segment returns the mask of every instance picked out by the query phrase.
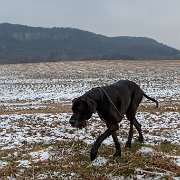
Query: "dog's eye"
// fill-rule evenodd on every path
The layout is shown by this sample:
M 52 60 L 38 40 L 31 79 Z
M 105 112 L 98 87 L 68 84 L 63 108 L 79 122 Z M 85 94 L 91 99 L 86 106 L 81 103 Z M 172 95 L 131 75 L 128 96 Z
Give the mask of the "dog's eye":
M 79 113 L 81 111 L 77 108 L 72 108 L 72 111 L 75 113 Z

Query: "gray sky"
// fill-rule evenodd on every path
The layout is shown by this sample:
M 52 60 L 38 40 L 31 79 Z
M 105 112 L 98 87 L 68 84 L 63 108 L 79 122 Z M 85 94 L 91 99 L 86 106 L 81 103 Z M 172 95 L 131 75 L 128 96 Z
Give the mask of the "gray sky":
M 52 27 L 73 27 L 109 36 L 138 36 L 149 37 L 180 50 L 180 0 L 0 0 L 0 23 L 6 22 L 16 24 L 21 24 L 33 26 Z

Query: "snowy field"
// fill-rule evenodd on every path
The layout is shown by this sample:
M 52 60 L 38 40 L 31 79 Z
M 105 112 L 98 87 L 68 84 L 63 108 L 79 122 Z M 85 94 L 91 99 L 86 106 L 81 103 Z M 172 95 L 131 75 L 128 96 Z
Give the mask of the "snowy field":
M 148 178 L 153 179 L 159 179 L 164 177 L 178 179 L 180 176 L 180 103 L 180 61 L 154 61 L 149 62 L 145 61 L 101 61 L 103 62 L 94 61 L 92 62 L 69 62 L 30 64 L 8 65 L 0 65 L 0 178 L 9 179 L 20 179 L 21 177 L 35 179 L 84 179 L 86 176 L 79 169 L 67 170 L 68 166 L 74 166 L 66 159 L 71 158 L 77 153 L 81 154 L 84 150 L 86 154 L 86 161 L 77 165 L 82 166 L 85 162 L 88 167 L 96 168 L 93 173 L 97 173 L 92 179 L 128 179 L 144 179 Z M 171 165 L 160 165 L 154 165 L 150 163 L 145 167 L 141 165 L 134 167 L 130 173 L 120 173 L 118 169 L 122 162 L 118 162 L 118 166 L 112 163 L 113 147 L 113 142 L 111 137 L 104 141 L 103 147 L 109 147 L 112 154 L 99 154 L 98 158 L 92 164 L 89 159 L 90 148 L 95 140 L 106 128 L 104 124 L 95 113 L 88 122 L 88 126 L 85 129 L 79 130 L 72 128 L 68 123 L 71 113 L 71 103 L 72 99 L 79 96 L 94 87 L 110 84 L 121 79 L 128 79 L 136 82 L 143 90 L 148 95 L 157 99 L 161 105 L 157 110 L 154 103 L 144 99 L 143 100 L 136 116 L 141 125 L 145 139 L 145 143 L 136 149 L 136 153 L 149 158 L 156 157 L 167 158 Z M 127 139 L 129 124 L 125 117 L 120 124 L 120 129 L 118 135 L 122 148 L 122 156 L 126 156 L 126 151 L 123 147 Z M 54 170 L 44 165 L 48 162 L 56 162 L 57 160 L 62 162 Z M 101 175 L 101 168 L 106 165 L 107 173 Z M 79 148 L 78 152 L 73 149 L 75 145 L 73 142 L 79 143 Z M 133 142 L 136 144 L 137 132 L 135 131 Z M 167 145 L 166 150 L 162 149 L 163 145 Z M 110 170 L 113 166 L 114 171 L 108 171 L 108 165 Z

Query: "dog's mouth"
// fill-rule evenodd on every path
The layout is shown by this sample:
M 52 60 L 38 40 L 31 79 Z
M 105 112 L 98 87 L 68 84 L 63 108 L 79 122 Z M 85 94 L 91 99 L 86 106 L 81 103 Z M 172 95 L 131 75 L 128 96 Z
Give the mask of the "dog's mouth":
M 79 122 L 77 121 L 72 121 L 74 122 L 70 121 L 71 126 L 79 129 L 85 128 L 87 124 L 86 120 L 84 120 Z
M 83 121 L 79 123 L 78 122 L 76 127 L 80 129 L 85 128 L 87 124 L 86 120 Z

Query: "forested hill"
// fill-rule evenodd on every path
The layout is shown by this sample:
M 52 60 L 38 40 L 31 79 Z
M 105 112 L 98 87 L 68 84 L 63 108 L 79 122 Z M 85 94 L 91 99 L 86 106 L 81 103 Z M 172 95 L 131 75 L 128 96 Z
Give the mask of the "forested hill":
M 16 25 L 5 23 L 0 24 L 0 64 L 7 63 L 18 63 L 50 61 L 71 60 L 138 60 L 159 60 L 164 59 L 169 60 L 180 59 L 180 51 L 158 42 L 152 39 L 144 37 L 131 37 L 125 36 L 113 37 L 109 37 L 77 29 L 69 28 L 53 28 L 31 27 L 20 25 Z

